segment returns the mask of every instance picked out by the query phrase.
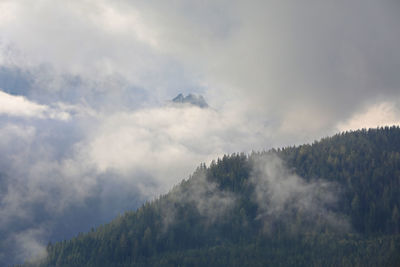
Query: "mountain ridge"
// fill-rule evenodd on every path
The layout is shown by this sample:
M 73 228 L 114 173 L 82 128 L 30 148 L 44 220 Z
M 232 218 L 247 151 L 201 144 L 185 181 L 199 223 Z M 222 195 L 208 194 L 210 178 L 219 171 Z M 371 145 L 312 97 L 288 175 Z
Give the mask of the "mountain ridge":
M 289 266 L 295 264 L 299 266 L 319 265 L 330 266 L 397 266 L 400 262 L 400 222 L 399 218 L 400 170 L 400 127 L 386 127 L 382 128 L 341 133 L 310 144 L 258 152 L 249 155 L 241 154 L 226 155 L 207 166 L 202 163 L 191 176 L 176 186 L 168 193 L 134 211 L 129 212 L 87 234 L 82 234 L 71 240 L 48 245 L 48 257 L 32 266 L 153 266 L 255 266 L 276 265 Z

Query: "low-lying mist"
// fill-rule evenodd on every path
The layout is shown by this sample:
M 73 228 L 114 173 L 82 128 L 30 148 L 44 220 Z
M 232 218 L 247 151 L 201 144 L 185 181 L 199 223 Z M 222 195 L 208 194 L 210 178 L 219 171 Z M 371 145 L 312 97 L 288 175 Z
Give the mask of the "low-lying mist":
M 254 187 L 254 193 L 253 198 L 256 202 L 258 206 L 258 214 L 257 219 L 262 221 L 266 232 L 275 231 L 274 226 L 276 223 L 287 224 L 290 229 L 294 233 L 300 231 L 315 230 L 328 227 L 334 230 L 344 232 L 350 230 L 350 223 L 341 215 L 335 212 L 341 193 L 339 185 L 322 179 L 306 180 L 287 168 L 282 160 L 276 154 L 271 153 L 260 157 L 256 157 L 253 161 L 253 168 L 250 180 Z M 299 220 L 294 222 L 290 220 Z

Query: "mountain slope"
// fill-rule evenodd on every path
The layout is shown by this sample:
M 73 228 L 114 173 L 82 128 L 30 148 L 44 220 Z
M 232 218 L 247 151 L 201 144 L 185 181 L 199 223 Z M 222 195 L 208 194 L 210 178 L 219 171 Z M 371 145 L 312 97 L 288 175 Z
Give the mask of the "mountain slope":
M 241 154 L 230 155 L 211 163 L 208 168 L 202 163 L 189 179 L 181 182 L 168 193 L 134 211 L 129 212 L 87 234 L 82 234 L 71 240 L 48 245 L 48 257 L 32 265 L 47 266 L 264 266 L 311 266 L 400 266 L 400 128 L 396 127 L 384 128 L 342 133 L 312 144 L 254 153 L 248 156 Z

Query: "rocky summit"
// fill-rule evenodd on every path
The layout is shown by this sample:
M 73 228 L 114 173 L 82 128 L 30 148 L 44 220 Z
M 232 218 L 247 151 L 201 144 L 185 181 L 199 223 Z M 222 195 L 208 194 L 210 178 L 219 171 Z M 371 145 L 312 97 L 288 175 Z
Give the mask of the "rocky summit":
M 199 95 L 192 94 L 188 94 L 187 97 L 180 93 L 179 95 L 178 95 L 174 98 L 172 100 L 173 103 L 184 104 L 188 104 L 197 106 L 201 108 L 207 108 L 208 106 L 208 105 L 203 96 Z

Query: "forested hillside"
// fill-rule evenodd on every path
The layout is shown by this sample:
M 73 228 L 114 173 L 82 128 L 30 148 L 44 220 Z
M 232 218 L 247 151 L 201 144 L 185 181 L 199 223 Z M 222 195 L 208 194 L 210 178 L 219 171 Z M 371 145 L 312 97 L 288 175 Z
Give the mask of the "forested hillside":
M 224 156 L 208 166 L 201 164 L 191 177 L 177 185 L 168 193 L 134 211 L 127 212 L 108 224 L 70 240 L 47 245 L 48 257 L 42 261 L 25 265 L 40 266 L 346 266 L 400 266 L 400 127 L 387 127 L 343 133 L 306 145 L 254 153 L 250 155 L 238 154 Z

